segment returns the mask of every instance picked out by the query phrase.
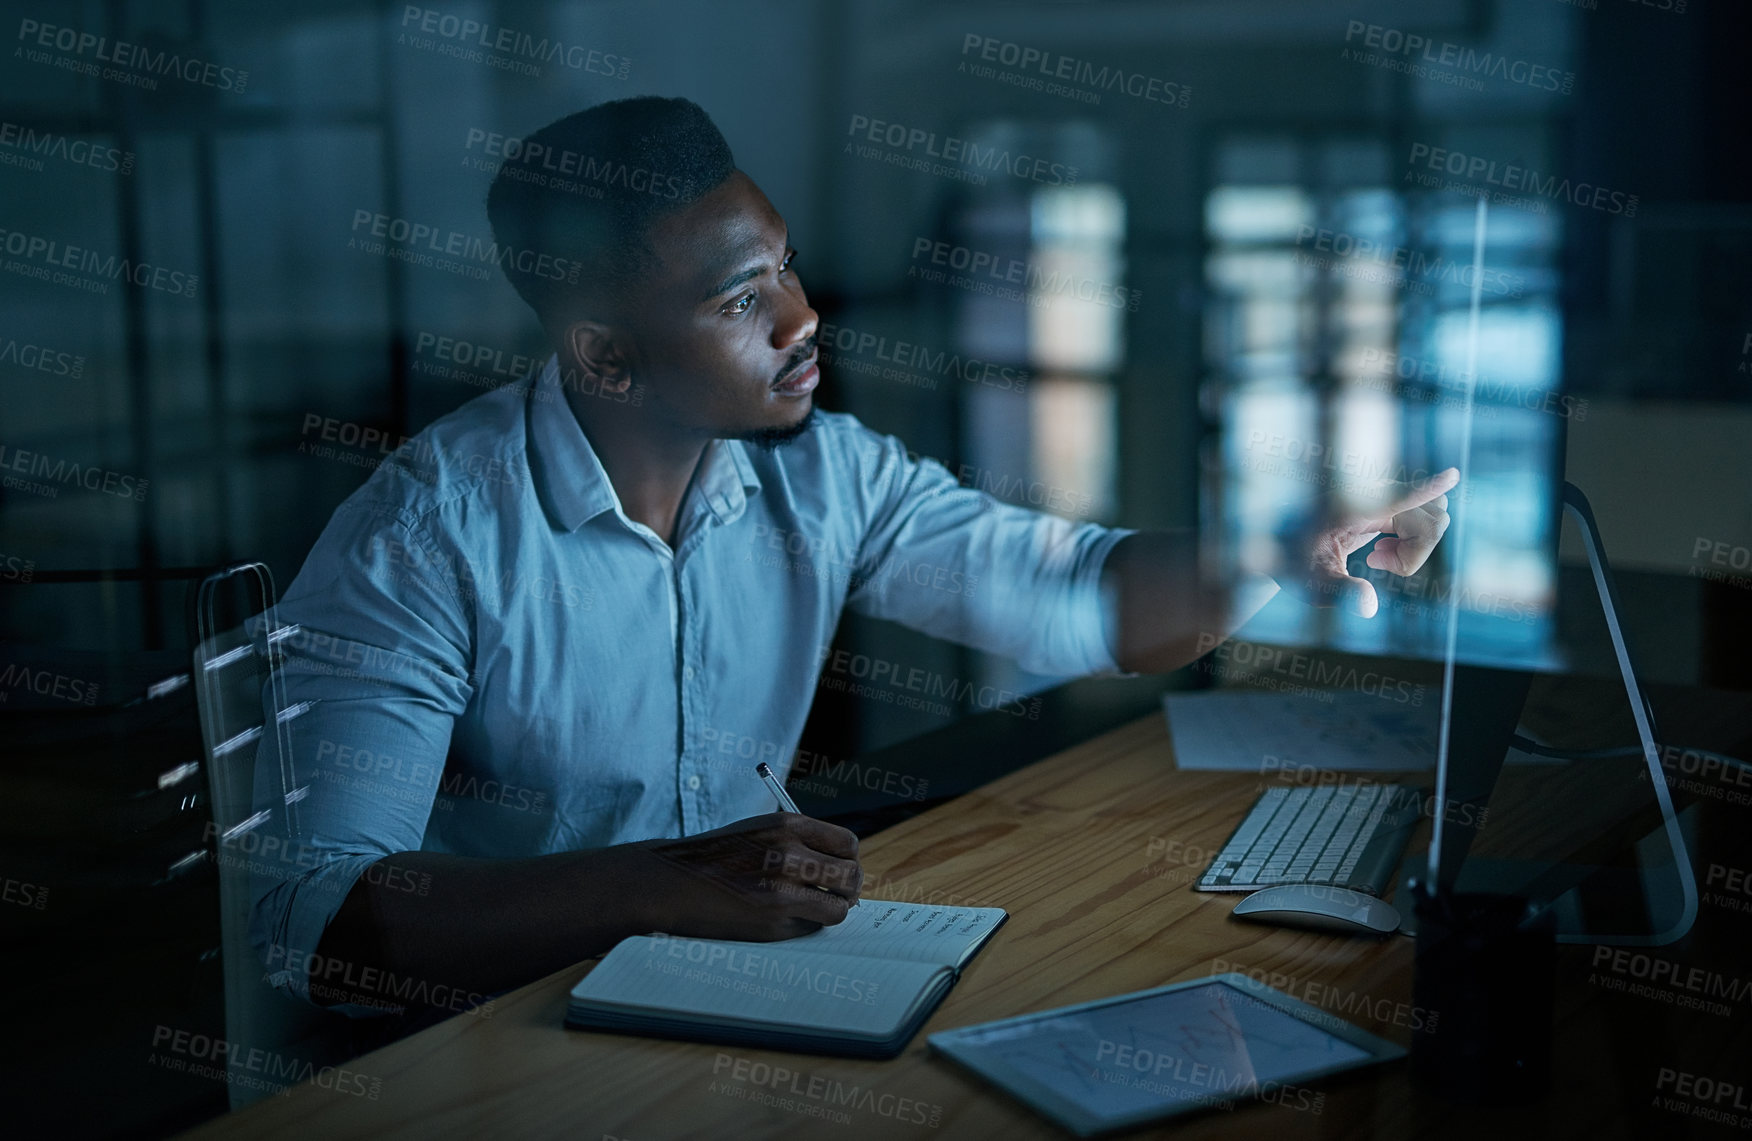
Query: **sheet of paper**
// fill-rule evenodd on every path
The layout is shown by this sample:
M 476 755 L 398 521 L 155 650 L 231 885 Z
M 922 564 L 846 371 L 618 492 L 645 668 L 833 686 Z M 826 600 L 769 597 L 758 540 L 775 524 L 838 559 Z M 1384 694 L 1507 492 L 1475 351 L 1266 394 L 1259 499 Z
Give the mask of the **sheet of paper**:
M 755 1022 L 876 1034 L 891 1034 L 909 1014 L 918 996 L 944 968 L 927 963 L 810 953 L 796 948 L 794 942 L 764 944 L 642 935 L 625 940 L 571 991 L 573 1002 L 742 1022 Z
M 1438 741 L 1440 695 L 1427 691 L 1418 705 L 1368 693 L 1328 692 L 1314 696 L 1258 691 L 1165 693 L 1163 701 L 1179 769 L 1275 773 L 1284 769 L 1331 771 L 1414 771 L 1434 768 Z
M 843 922 L 786 942 L 786 946 L 805 950 L 910 960 L 957 966 L 965 960 L 970 949 L 980 943 L 1006 915 L 998 908 L 955 907 L 865 899 L 849 911 Z

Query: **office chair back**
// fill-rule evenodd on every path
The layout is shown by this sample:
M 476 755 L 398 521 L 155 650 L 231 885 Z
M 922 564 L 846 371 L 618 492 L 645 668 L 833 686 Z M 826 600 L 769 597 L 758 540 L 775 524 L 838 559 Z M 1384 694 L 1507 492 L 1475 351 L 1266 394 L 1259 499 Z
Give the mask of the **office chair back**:
M 193 665 L 211 802 L 213 854 L 218 866 L 226 1026 L 233 1064 L 228 1085 L 232 1109 L 241 1108 L 346 1056 L 347 1020 L 280 991 L 267 982 L 267 968 L 249 940 L 252 869 L 257 863 L 293 875 L 297 866 L 284 858 L 284 839 L 298 836 L 297 806 L 305 791 L 292 780 L 290 738 L 294 723 L 309 704 L 286 702 L 280 642 L 297 627 L 282 627 L 276 619 L 272 575 L 262 563 L 237 563 L 202 581 L 197 598 L 197 640 Z M 275 734 L 280 770 L 272 788 L 257 789 L 257 756 L 264 734 Z M 242 1058 L 252 1058 L 247 1069 L 236 1066 Z

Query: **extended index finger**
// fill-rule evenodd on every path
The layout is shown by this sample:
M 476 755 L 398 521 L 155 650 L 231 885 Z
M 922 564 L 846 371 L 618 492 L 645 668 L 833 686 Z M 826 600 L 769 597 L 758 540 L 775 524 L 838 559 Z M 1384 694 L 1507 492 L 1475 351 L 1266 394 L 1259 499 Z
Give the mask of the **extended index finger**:
M 1460 476 L 1458 468 L 1450 467 L 1408 487 L 1399 498 L 1388 504 L 1383 513 L 1391 516 L 1420 506 L 1446 493 L 1458 484 Z

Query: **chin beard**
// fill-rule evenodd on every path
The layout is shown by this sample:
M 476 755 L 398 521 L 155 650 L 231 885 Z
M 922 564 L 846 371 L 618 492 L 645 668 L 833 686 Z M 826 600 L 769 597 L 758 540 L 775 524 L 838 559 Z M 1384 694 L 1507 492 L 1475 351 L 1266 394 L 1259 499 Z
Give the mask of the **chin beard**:
M 767 451 L 773 451 L 791 443 L 806 433 L 814 426 L 816 410 L 813 404 L 803 417 L 794 424 L 784 427 L 755 429 L 733 437 Z

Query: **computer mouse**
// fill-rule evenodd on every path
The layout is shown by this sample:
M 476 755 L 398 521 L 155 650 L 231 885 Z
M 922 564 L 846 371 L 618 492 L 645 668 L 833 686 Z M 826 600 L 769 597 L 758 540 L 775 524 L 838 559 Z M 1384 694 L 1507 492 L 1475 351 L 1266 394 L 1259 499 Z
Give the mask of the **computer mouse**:
M 1337 933 L 1385 935 L 1395 932 L 1400 925 L 1400 915 L 1394 907 L 1383 901 L 1363 893 L 1336 886 L 1289 884 L 1271 886 L 1249 894 L 1236 905 L 1231 914 L 1251 921 Z

